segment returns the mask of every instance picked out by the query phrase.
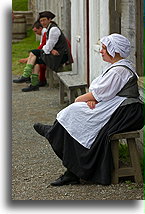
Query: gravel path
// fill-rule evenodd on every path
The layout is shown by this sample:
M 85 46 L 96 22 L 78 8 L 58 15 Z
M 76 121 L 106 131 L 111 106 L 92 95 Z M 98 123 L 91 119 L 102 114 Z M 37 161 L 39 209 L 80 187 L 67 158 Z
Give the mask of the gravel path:
M 36 122 L 40 122 L 48 124 L 52 124 L 56 117 L 57 112 L 65 106 L 59 106 L 58 99 L 58 89 L 49 89 L 48 87 L 40 88 L 40 91 L 26 93 L 22 93 L 20 89 L 26 86 L 26 84 L 13 84 L 12 86 L 13 90 L 12 95 L 12 136 L 13 140 L 12 151 L 12 200 L 143 200 L 143 184 L 138 185 L 134 183 L 122 183 L 115 185 L 106 186 L 87 184 L 83 183 L 79 185 L 72 185 L 60 187 L 54 187 L 50 186 L 50 183 L 60 176 L 65 170 L 60 161 L 56 156 L 50 146 L 47 140 L 36 133 L 33 128 L 33 124 Z

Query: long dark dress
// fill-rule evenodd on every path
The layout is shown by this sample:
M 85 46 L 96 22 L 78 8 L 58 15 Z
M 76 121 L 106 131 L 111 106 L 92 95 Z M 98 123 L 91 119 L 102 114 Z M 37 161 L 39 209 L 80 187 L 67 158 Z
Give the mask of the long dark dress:
M 79 177 L 85 180 L 100 184 L 107 185 L 111 184 L 111 175 L 113 167 L 113 163 L 112 159 L 111 148 L 109 137 L 114 134 L 117 133 L 129 131 L 139 130 L 143 127 L 144 123 L 143 112 L 143 104 L 139 103 L 135 103 L 121 106 L 114 112 L 109 121 L 100 131 L 93 144 L 90 149 L 85 148 L 69 135 L 69 133 L 64 129 L 60 123 L 56 120 L 52 128 L 48 132 L 46 136 L 52 147 L 57 156 L 61 159 L 64 166 L 69 170 Z

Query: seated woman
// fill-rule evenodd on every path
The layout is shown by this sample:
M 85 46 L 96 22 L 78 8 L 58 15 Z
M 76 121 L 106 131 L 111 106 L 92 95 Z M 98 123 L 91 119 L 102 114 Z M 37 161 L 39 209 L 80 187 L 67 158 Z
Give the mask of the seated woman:
M 104 61 L 111 63 L 109 66 L 101 75 L 94 79 L 89 88 L 89 92 L 76 98 L 75 102 L 59 112 L 53 126 L 45 125 L 40 123 L 34 124 L 34 129 L 48 140 L 57 156 L 61 159 L 63 164 L 67 169 L 63 175 L 55 181 L 50 184 L 56 186 L 71 184 L 79 184 L 81 179 L 94 183 L 105 185 L 111 184 L 111 174 L 113 167 L 110 140 L 110 136 L 116 133 L 137 130 L 142 128 L 144 124 L 143 117 L 143 104 L 139 99 L 139 95 L 137 83 L 138 76 L 131 62 L 125 58 L 129 56 L 130 52 L 130 43 L 127 38 L 119 34 L 112 34 L 101 39 L 102 47 L 100 52 Z

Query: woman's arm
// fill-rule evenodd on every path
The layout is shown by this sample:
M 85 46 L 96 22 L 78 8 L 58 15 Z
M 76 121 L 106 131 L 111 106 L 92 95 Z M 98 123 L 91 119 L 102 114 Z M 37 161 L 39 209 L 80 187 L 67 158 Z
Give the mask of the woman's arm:
M 96 101 L 88 101 L 87 104 L 90 109 L 94 109 L 96 105 L 98 102 Z
M 75 102 L 83 102 L 94 101 L 98 103 L 96 99 L 94 97 L 91 92 L 89 92 L 80 96 L 75 99 Z
M 99 102 L 94 98 L 94 97 L 91 92 L 89 92 L 80 96 L 75 99 L 75 102 L 86 102 L 88 106 L 90 109 L 94 109 L 96 104 Z

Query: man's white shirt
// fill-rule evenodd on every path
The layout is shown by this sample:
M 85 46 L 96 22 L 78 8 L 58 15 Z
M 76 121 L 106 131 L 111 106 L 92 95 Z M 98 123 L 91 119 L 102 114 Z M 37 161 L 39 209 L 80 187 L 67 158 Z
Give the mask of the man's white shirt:
M 45 53 L 46 54 L 50 54 L 51 50 L 53 50 L 54 47 L 58 41 L 59 39 L 60 34 L 61 36 L 61 32 L 58 27 L 52 27 L 49 32 L 49 38 L 47 38 L 46 45 L 42 46 L 44 47 L 42 48 Z

